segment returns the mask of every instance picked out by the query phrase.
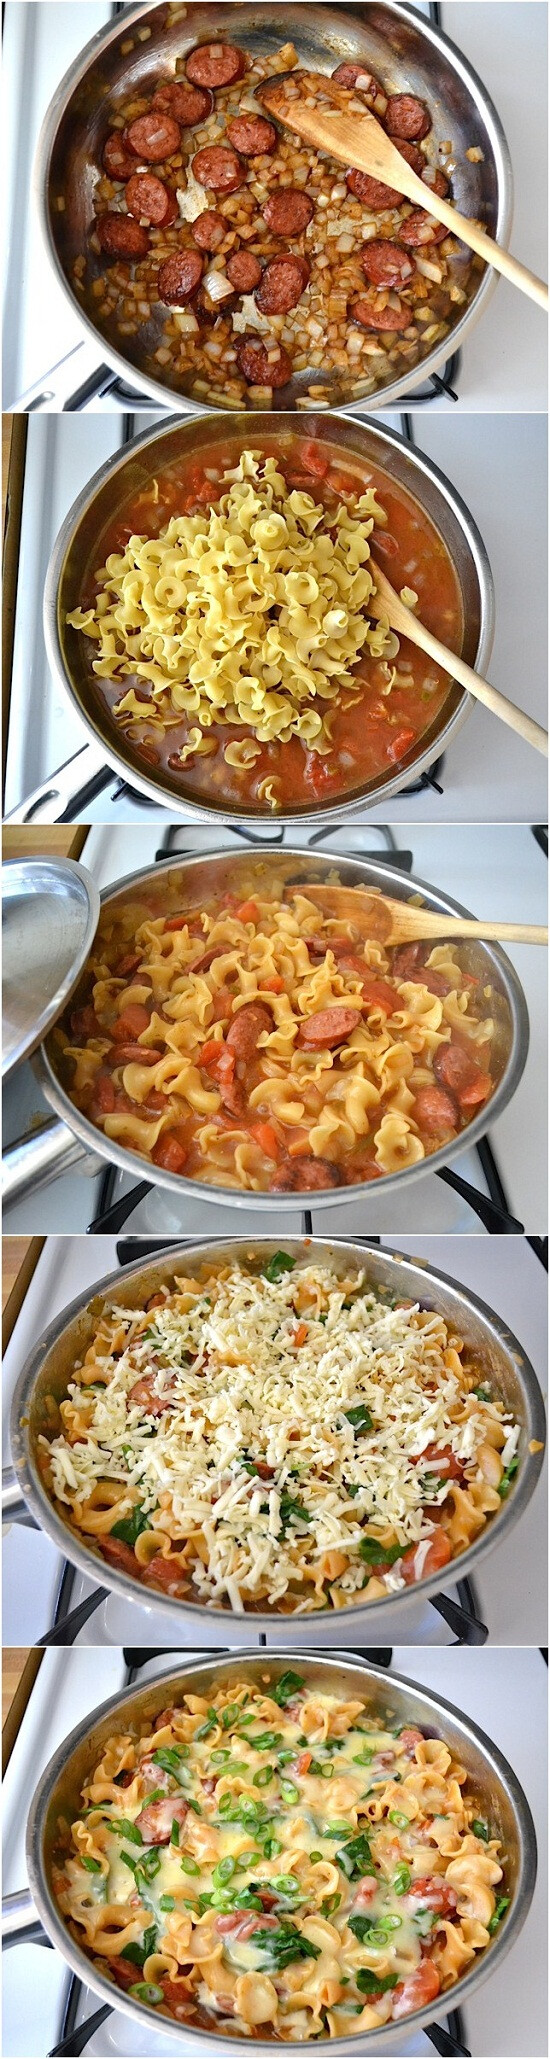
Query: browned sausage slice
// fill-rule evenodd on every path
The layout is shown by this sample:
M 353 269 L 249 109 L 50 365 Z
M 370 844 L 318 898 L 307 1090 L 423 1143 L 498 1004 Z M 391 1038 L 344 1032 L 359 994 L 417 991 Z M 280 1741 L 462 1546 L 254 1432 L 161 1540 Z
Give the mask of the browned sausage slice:
M 102 159 L 104 168 L 108 176 L 115 180 L 124 181 L 131 176 L 135 169 L 135 154 L 131 153 L 125 146 L 121 132 L 113 131 L 107 137 L 103 148 Z
M 374 107 L 376 101 L 381 99 L 387 104 L 387 93 L 376 76 L 370 73 L 365 61 L 364 65 L 357 61 L 341 63 L 332 74 L 333 80 L 351 90 L 355 85 L 369 107 Z
M 273 124 L 263 116 L 242 115 L 235 118 L 228 124 L 227 131 L 228 140 L 237 152 L 245 158 L 251 158 L 272 153 L 277 144 L 277 132 Z
M 267 315 L 288 313 L 298 303 L 308 284 L 310 276 L 310 266 L 305 258 L 289 254 L 275 257 L 269 261 L 264 270 L 260 285 L 255 297 L 258 308 Z
M 94 226 L 104 254 L 115 258 L 124 257 L 137 260 L 146 256 L 149 246 L 149 238 L 147 230 L 126 214 L 108 213 L 98 218 Z
M 403 220 L 400 226 L 400 235 L 404 243 L 412 248 L 421 247 L 425 245 L 440 242 L 449 233 L 445 225 L 440 223 L 421 208 L 416 208 Z
M 134 1578 L 138 1577 L 139 1570 L 133 1549 L 122 1540 L 109 1535 L 102 1535 L 100 1542 L 101 1552 L 107 1562 Z
M 440 169 L 428 165 L 424 167 L 422 175 L 424 183 L 428 190 L 428 198 L 430 189 L 445 198 L 449 190 L 449 182 Z
M 228 225 L 223 218 L 213 210 L 205 210 L 195 221 L 192 225 L 192 234 L 199 249 L 207 251 L 214 251 L 220 248 L 228 229 Z
M 119 1043 L 112 1046 L 109 1052 L 109 1062 L 114 1065 L 135 1063 L 147 1066 L 153 1066 L 159 1063 L 163 1055 L 160 1050 L 128 1042 L 124 1044 Z
M 233 1050 L 237 1059 L 249 1060 L 255 1053 L 261 1032 L 271 1031 L 273 1024 L 269 1009 L 261 1003 L 250 1003 L 239 1009 L 232 1019 L 226 1040 L 228 1048 Z
M 357 1003 L 357 1007 L 337 1005 L 318 1012 L 307 1019 L 300 1025 L 299 1034 L 300 1041 L 321 1048 L 330 1049 L 345 1041 L 356 1027 L 360 1019 L 361 1004 Z
M 212 93 L 206 89 L 188 84 L 183 81 L 169 81 L 160 86 L 155 93 L 152 104 L 153 109 L 158 108 L 169 114 L 183 127 L 193 127 L 207 119 L 213 108 L 214 103 Z
M 397 306 L 388 306 L 378 310 L 366 297 L 358 299 L 352 306 L 351 311 L 353 320 L 369 331 L 381 332 L 385 331 L 397 333 L 406 329 L 413 319 L 412 310 L 401 303 Z
M 173 155 L 180 147 L 180 133 L 178 125 L 173 118 L 157 109 L 141 116 L 130 124 L 126 133 L 129 145 L 138 157 L 148 162 L 161 162 Z
M 393 951 L 391 968 L 392 976 L 403 981 L 412 977 L 417 968 L 423 965 L 429 949 L 429 945 L 419 942 L 402 945 Z
M 257 336 L 248 335 L 239 340 L 236 349 L 238 367 L 249 385 L 270 387 L 276 389 L 285 385 L 292 377 L 292 366 L 290 358 L 283 346 L 279 346 L 277 358 Z
M 238 292 L 249 293 L 258 285 L 262 277 L 262 268 L 258 260 L 250 251 L 240 250 L 231 255 L 226 265 L 227 276 L 231 283 Z
M 270 194 L 263 208 L 263 218 L 274 234 L 289 237 L 301 234 L 306 228 L 314 215 L 314 206 L 308 195 L 301 190 L 292 188 L 283 188 Z
M 163 182 L 153 173 L 137 173 L 130 178 L 126 187 L 126 205 L 129 213 L 138 220 L 144 220 L 156 226 L 165 225 L 170 217 L 174 220 L 173 207 L 177 216 L 178 211 L 175 196 L 170 194 Z
M 385 125 L 389 134 L 393 137 L 410 141 L 420 141 L 428 135 L 432 127 L 432 121 L 428 109 L 422 101 L 411 95 L 390 95 L 385 118 Z
M 168 1796 L 162 1800 L 146 1804 L 136 1819 L 136 1827 L 141 1833 L 143 1843 L 147 1845 L 164 1845 L 170 1842 L 172 1826 L 174 1820 L 181 1828 L 185 1823 L 188 1812 L 188 1804 L 181 1796 Z
M 202 277 L 204 262 L 199 251 L 188 250 L 168 258 L 159 269 L 157 284 L 158 295 L 160 300 L 177 307 L 183 306 L 196 290 Z
M 149 1374 L 137 1380 L 129 1391 L 127 1397 L 129 1403 L 142 1407 L 149 1415 L 161 1415 L 174 1404 L 172 1390 L 174 1381 L 166 1385 L 161 1395 L 154 1388 L 153 1375 Z
M 235 46 L 217 42 L 197 46 L 188 56 L 185 66 L 186 74 L 193 84 L 203 86 L 214 92 L 233 83 L 246 71 L 246 58 L 244 52 Z
M 286 1192 L 321 1190 L 327 1188 L 340 1186 L 341 1182 L 341 1174 L 337 1167 L 325 1159 L 309 1157 L 304 1157 L 286 1161 L 275 1173 L 270 1183 L 270 1190 Z
M 362 268 L 369 282 L 379 288 L 390 288 L 402 286 L 413 276 L 414 264 L 407 252 L 401 248 L 399 244 L 386 240 L 375 240 L 364 245 L 360 254 Z
M 360 170 L 351 168 L 346 174 L 346 184 L 356 199 L 372 211 L 381 212 L 399 205 L 404 197 L 396 189 L 386 185 Z
M 475 1077 L 478 1069 L 475 1059 L 460 1045 L 452 1041 L 440 1047 L 433 1061 L 434 1070 L 444 1086 L 459 1096 Z
M 421 1087 L 416 1094 L 414 1105 L 414 1118 L 419 1128 L 429 1135 L 445 1134 L 458 1128 L 458 1109 L 453 1097 L 441 1087 L 436 1085 Z
M 244 171 L 239 159 L 233 150 L 221 145 L 213 145 L 204 148 L 196 154 L 192 160 L 192 169 L 197 181 L 207 189 L 223 192 L 233 192 L 239 189 L 244 182 Z

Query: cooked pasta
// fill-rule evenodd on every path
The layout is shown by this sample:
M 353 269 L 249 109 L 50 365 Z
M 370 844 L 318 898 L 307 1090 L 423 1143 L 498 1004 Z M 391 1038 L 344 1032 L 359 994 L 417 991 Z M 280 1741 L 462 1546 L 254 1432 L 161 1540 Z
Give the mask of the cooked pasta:
M 275 458 L 244 449 L 237 465 L 226 470 L 218 505 L 172 518 L 156 539 L 132 534 L 123 553 L 110 555 L 99 574 L 96 604 L 68 615 L 69 624 L 97 642 L 99 654 L 92 664 L 98 679 L 147 681 L 151 691 L 147 716 L 152 725 L 180 724 L 182 712 L 197 718 L 196 750 L 213 722 L 238 722 L 262 742 L 299 736 L 305 743 L 331 749 L 323 715 L 352 682 L 352 671 L 362 650 L 381 660 L 396 654 L 399 643 L 387 625 L 370 621 L 366 610 L 375 586 L 368 565 L 370 536 L 376 520 L 382 526 L 388 521 L 371 488 L 359 496 L 353 513 L 344 503 L 329 512 L 309 491 L 290 491 Z M 131 686 L 116 705 L 115 715 L 143 719 L 143 706 Z
M 188 2026 L 295 2043 L 374 2030 L 424 2008 L 449 1991 L 490 1944 L 510 1904 L 499 1827 L 482 1815 L 466 1769 L 441 1739 L 395 1719 L 388 1682 L 388 1707 L 383 1717 L 362 1701 L 307 1688 L 298 1673 L 284 1671 L 271 1685 L 269 1668 L 264 1688 L 231 1681 L 210 1698 L 189 1692 L 157 1716 L 154 1725 L 113 1734 L 82 1790 L 82 1813 L 62 1835 L 54 1860 L 53 1888 L 72 1935 L 105 1975 L 136 1999 Z
M 65 1521 L 111 1565 L 172 1598 L 245 1612 L 263 1609 L 289 1614 L 380 1600 L 440 1571 L 472 1542 L 500 1509 L 517 1470 L 519 1427 L 484 1376 L 479 1359 L 440 1315 L 373 1290 L 362 1271 L 341 1280 L 319 1263 L 299 1266 L 283 1251 L 272 1256 L 265 1268 L 205 1264 L 198 1278 L 178 1277 L 144 1308 L 104 1307 L 82 1363 L 76 1365 L 56 1426 L 40 1446 L 43 1477 Z
M 171 1172 L 226 1188 L 291 1192 L 357 1184 L 413 1167 L 457 1135 L 491 1096 L 495 1083 L 490 1068 L 495 1023 L 493 988 L 463 971 L 453 945 L 386 947 L 374 940 L 364 942 L 353 922 L 325 919 L 304 886 L 289 887 L 284 900 L 269 892 L 265 864 L 250 872 L 257 889 L 245 900 L 230 892 L 200 911 L 181 907 L 176 877 L 155 894 L 106 906 L 77 1007 L 71 1007 L 50 1044 L 71 1098 L 106 1136 Z

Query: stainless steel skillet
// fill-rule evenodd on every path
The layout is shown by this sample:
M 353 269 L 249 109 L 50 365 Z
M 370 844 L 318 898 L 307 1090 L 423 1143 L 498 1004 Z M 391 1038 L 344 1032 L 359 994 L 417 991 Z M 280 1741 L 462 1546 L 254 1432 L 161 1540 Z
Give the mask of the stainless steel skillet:
M 264 1265 L 277 1247 L 273 1239 L 255 1236 L 186 1244 L 105 1276 L 97 1282 L 93 1295 L 79 1296 L 39 1337 L 20 1374 L 12 1401 L 10 1434 L 13 1471 L 4 1481 L 5 1518 L 36 1523 L 86 1576 L 142 1608 L 144 1624 L 151 1609 L 177 1632 L 178 1621 L 196 1619 L 198 1640 L 207 1642 L 214 1623 L 238 1626 L 240 1642 L 257 1642 L 259 1631 L 268 1634 L 270 1648 L 284 1638 L 299 1650 L 323 1640 L 326 1610 L 296 1617 L 273 1610 L 255 1611 L 235 1619 L 228 1604 L 214 1608 L 192 1601 L 179 1602 L 144 1587 L 139 1580 L 105 1562 L 83 1535 L 65 1524 L 44 1485 L 38 1461 L 40 1434 L 48 1434 L 50 1397 L 63 1400 L 77 1359 L 83 1358 L 103 1306 L 143 1307 L 153 1293 L 179 1275 L 192 1276 L 196 1267 L 229 1263 Z M 298 1266 L 319 1262 L 339 1278 L 364 1268 L 369 1285 L 434 1309 L 478 1353 L 492 1385 L 521 1425 L 518 1476 L 498 1515 L 486 1524 L 475 1542 L 445 1570 L 449 1578 L 474 1574 L 481 1558 L 504 1539 L 532 1497 L 542 1463 L 545 1436 L 544 1408 L 537 1376 L 522 1347 L 497 1314 L 454 1279 L 411 1258 L 341 1240 L 291 1238 L 281 1228 L 281 1241 Z M 441 1590 L 441 1571 L 380 1601 L 356 1603 L 341 1613 L 343 1635 L 385 1641 L 392 1612 L 408 1610 Z
M 161 342 L 164 316 L 158 307 L 133 336 L 122 338 L 112 322 L 102 325 L 92 298 L 84 299 L 72 273 L 75 261 L 86 248 L 93 211 L 93 193 L 110 110 L 161 75 L 172 77 L 176 60 L 199 42 L 220 37 L 263 57 L 293 39 L 301 60 L 311 69 L 330 71 L 343 59 L 361 59 L 393 91 L 410 91 L 429 103 L 437 138 L 451 142 L 456 163 L 452 186 L 461 211 L 478 217 L 500 243 L 507 245 L 511 231 L 512 177 L 508 147 L 498 116 L 482 84 L 458 50 L 435 28 L 398 0 L 370 0 L 353 10 L 311 3 L 297 10 L 293 5 L 241 4 L 241 0 L 205 0 L 182 9 L 167 4 L 140 6 L 93 39 L 61 81 L 43 124 L 35 170 L 35 197 L 50 258 L 86 334 L 98 342 L 109 364 L 158 404 L 173 405 L 176 392 L 183 411 L 199 414 L 204 403 L 192 395 L 193 373 L 181 384 L 154 360 Z M 495 286 L 495 274 L 484 270 L 466 308 L 458 306 L 445 338 L 427 347 L 421 361 L 397 376 L 389 359 L 387 379 L 378 386 L 367 405 L 391 406 L 438 368 L 463 341 L 487 303 Z M 306 371 L 295 376 L 273 404 L 294 407 L 317 374 Z M 334 382 L 334 405 L 365 406 L 352 392 L 354 374 Z M 483 153 L 475 164 L 465 154 L 471 147 Z

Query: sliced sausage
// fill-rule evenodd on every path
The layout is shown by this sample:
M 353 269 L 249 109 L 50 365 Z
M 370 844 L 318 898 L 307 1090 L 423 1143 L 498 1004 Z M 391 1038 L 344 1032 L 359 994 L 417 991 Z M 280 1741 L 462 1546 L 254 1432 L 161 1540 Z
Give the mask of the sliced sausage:
M 277 358 L 275 359 L 270 348 L 256 336 L 248 335 L 239 340 L 236 350 L 237 363 L 240 371 L 249 385 L 270 387 L 276 389 L 285 385 L 292 377 L 292 364 L 289 356 L 283 346 L 279 346 Z
M 163 263 L 158 272 L 157 287 L 159 299 L 171 306 L 181 307 L 185 305 L 199 285 L 203 274 L 204 262 L 199 251 L 188 250 L 172 256 Z
M 272 153 L 277 145 L 277 132 L 273 124 L 265 116 L 244 114 L 235 118 L 228 124 L 227 133 L 229 142 L 240 155 L 246 158 L 251 158 Z
M 214 211 L 205 210 L 195 221 L 191 226 L 192 235 L 199 249 L 206 251 L 215 251 L 220 248 L 228 229 L 228 225 L 221 216 Z
M 235 1911 L 226 1915 L 221 1915 L 216 1918 L 215 1927 L 220 1936 L 232 1935 L 234 1941 L 247 1939 L 257 1930 L 277 1929 L 280 1921 L 279 1917 L 257 1914 L 246 1915 L 239 1911 Z
M 392 288 L 405 285 L 414 273 L 414 265 L 406 250 L 401 249 L 400 244 L 386 240 L 378 239 L 364 245 L 360 254 L 360 261 L 367 280 L 378 288 Z
M 168 1796 L 163 1799 L 146 1805 L 136 1819 L 136 1826 L 141 1833 L 143 1843 L 147 1845 L 164 1845 L 170 1843 L 172 1824 L 175 1820 L 180 1827 L 184 1826 L 188 1812 L 188 1804 L 182 1797 Z
M 238 190 L 244 182 L 244 172 L 243 167 L 235 151 L 222 145 L 211 145 L 201 150 L 192 158 L 192 169 L 197 181 L 207 189 L 228 193 Z
M 206 120 L 212 111 L 214 104 L 212 92 L 204 88 L 188 84 L 183 81 L 169 81 L 160 86 L 155 93 L 152 103 L 152 109 L 159 109 L 168 114 L 183 128 L 195 126 Z
M 429 166 L 424 166 L 422 174 L 423 180 L 428 189 L 433 191 L 443 197 L 447 196 L 449 189 L 449 181 L 440 169 Z
M 139 117 L 129 125 L 127 132 L 128 143 L 138 157 L 148 162 L 161 162 L 173 155 L 180 147 L 180 132 L 177 122 L 170 116 L 157 109 Z
M 412 142 L 405 141 L 394 138 L 399 153 L 420 178 L 423 174 L 426 166 L 426 160 L 418 145 Z
M 451 985 L 444 977 L 433 968 L 426 967 L 412 972 L 408 976 L 413 983 L 425 984 L 429 992 L 439 997 L 445 997 L 451 990 Z
M 404 981 L 411 978 L 418 968 L 422 966 L 430 946 L 419 941 L 414 943 L 403 945 L 394 950 L 392 956 L 392 974 L 398 980 Z
M 108 176 L 115 180 L 124 181 L 131 176 L 135 169 L 135 154 L 125 147 L 124 139 L 120 131 L 115 130 L 108 135 L 103 148 L 102 159 L 103 166 Z
M 338 83 L 349 89 L 357 86 L 359 92 L 372 109 L 377 99 L 381 98 L 387 103 L 387 96 L 383 87 L 375 75 L 370 73 L 367 65 L 356 61 L 347 61 L 340 64 L 332 74 L 332 78 Z
M 274 1175 L 270 1183 L 270 1191 L 295 1192 L 321 1190 L 333 1187 L 338 1187 L 341 1183 L 341 1174 L 337 1166 L 322 1158 L 304 1157 L 286 1161 Z
M 444 1088 L 437 1086 L 424 1086 L 417 1091 L 414 1104 L 414 1116 L 419 1128 L 429 1135 L 437 1135 L 446 1134 L 450 1131 L 456 1132 L 458 1125 L 458 1111 L 456 1103 L 452 1097 Z
M 408 328 L 412 318 L 411 310 L 403 305 L 395 306 L 387 306 L 383 309 L 377 309 L 365 298 L 361 298 L 352 305 L 351 312 L 353 319 L 363 327 L 371 331 L 383 331 L 397 332 Z
M 100 1541 L 101 1552 L 107 1563 L 129 1574 L 134 1578 L 138 1575 L 139 1570 L 133 1549 L 121 1539 L 116 1538 L 111 1535 L 103 1535 Z
M 489 1074 L 483 1072 L 474 1057 L 459 1044 L 452 1041 L 439 1048 L 434 1061 L 434 1071 L 437 1077 L 450 1092 L 455 1094 L 460 1106 L 473 1107 L 477 1101 L 482 1102 L 488 1098 L 492 1090 L 493 1083 Z
M 323 1049 L 331 1049 L 346 1041 L 356 1027 L 360 1019 L 361 1005 L 358 1001 L 357 1007 L 347 1006 L 335 1006 L 318 1012 L 310 1017 L 299 1026 L 299 1041 Z
M 275 234 L 287 237 L 298 235 L 306 229 L 314 214 L 314 206 L 308 195 L 301 190 L 292 188 L 282 188 L 269 195 L 263 210 L 263 217 L 267 225 Z
M 130 178 L 126 187 L 126 205 L 129 213 L 138 220 L 144 220 L 151 225 L 163 226 L 174 220 L 178 213 L 177 203 L 174 196 L 154 173 L 137 173 Z
M 420 141 L 428 135 L 433 124 L 428 109 L 422 101 L 411 95 L 405 94 L 397 94 L 389 97 L 385 120 L 385 125 L 390 136 L 409 141 Z
M 173 1405 L 173 1380 L 166 1386 L 162 1395 L 155 1390 L 153 1374 L 149 1374 L 142 1377 L 136 1381 L 128 1393 L 127 1399 L 130 1404 L 141 1407 L 150 1415 L 162 1415 L 167 1409 Z
M 154 1066 L 159 1063 L 163 1055 L 161 1050 L 143 1046 L 138 1043 L 113 1044 L 109 1053 L 109 1060 L 113 1065 L 117 1065 L 134 1063 L 147 1066 Z
M 265 314 L 285 314 L 296 306 L 307 286 L 310 276 L 310 265 L 304 257 L 290 254 L 273 257 L 266 265 L 259 288 L 255 296 L 258 308 Z
M 255 1054 L 260 1034 L 272 1030 L 272 1019 L 269 1009 L 261 1003 L 250 1003 L 239 1009 L 233 1018 L 226 1039 L 227 1047 L 234 1052 L 236 1059 L 248 1060 Z
M 215 91 L 232 84 L 243 75 L 246 69 L 246 60 L 245 53 L 235 46 L 217 42 L 197 46 L 188 56 L 185 66 L 186 75 L 193 83 Z
M 399 206 L 404 196 L 396 189 L 384 184 L 380 181 L 357 169 L 351 169 L 346 174 L 346 184 L 354 196 L 372 211 L 379 212 Z
M 258 260 L 250 251 L 240 250 L 231 255 L 226 266 L 227 277 L 238 292 L 249 293 L 258 285 L 262 277 L 262 268 Z
M 149 246 L 148 231 L 130 216 L 117 213 L 108 213 L 98 218 L 94 225 L 103 253 L 116 259 L 124 257 L 134 260 L 138 260 L 146 256 Z
M 437 221 L 421 208 L 416 208 L 400 223 L 400 235 L 403 242 L 412 249 L 439 242 L 449 233 L 445 225 Z
M 82 1041 L 100 1034 L 100 1027 L 92 1003 L 80 1008 L 74 1009 L 70 1016 L 70 1025 L 73 1036 Z

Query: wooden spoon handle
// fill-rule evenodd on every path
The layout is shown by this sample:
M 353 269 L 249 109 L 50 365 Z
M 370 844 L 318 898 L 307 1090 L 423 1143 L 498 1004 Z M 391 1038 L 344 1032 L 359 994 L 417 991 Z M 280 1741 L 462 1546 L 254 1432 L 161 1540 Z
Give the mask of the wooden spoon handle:
M 548 312 L 548 285 L 499 245 L 472 219 L 465 217 L 453 206 L 424 182 L 417 179 L 418 198 L 430 214 L 436 217 L 455 235 L 490 265 L 541 307 L 544 311 Z
M 391 619 L 390 626 L 426 652 L 444 670 L 471 694 L 543 755 L 548 755 L 548 732 L 521 709 L 517 708 L 489 682 L 483 679 L 459 656 L 448 650 L 415 616 L 413 612 L 398 601 L 397 608 L 394 603 L 386 611 L 382 588 L 379 599 L 369 601 L 369 611 L 373 613 L 389 613 Z
M 439 917 L 427 910 L 422 910 L 417 912 L 427 917 L 425 935 L 435 936 L 439 934 L 451 943 L 456 938 L 471 938 L 481 941 L 491 941 L 514 942 L 528 944 L 548 944 L 548 929 L 540 925 L 526 925 L 510 922 L 477 920 L 458 917 Z

